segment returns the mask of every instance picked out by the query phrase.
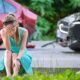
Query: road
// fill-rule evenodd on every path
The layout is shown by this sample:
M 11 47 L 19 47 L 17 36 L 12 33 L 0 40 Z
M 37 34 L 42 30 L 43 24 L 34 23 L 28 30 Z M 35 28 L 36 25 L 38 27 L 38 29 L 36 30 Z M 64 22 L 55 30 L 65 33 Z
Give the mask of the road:
M 66 48 L 62 47 L 59 45 L 55 43 L 51 45 L 49 45 L 45 47 L 41 47 L 42 45 L 49 42 L 50 41 L 34 41 L 30 43 L 35 45 L 35 48 L 31 49 L 28 49 L 28 50 L 31 55 L 33 59 L 32 63 L 32 67 L 37 68 L 80 68 L 80 53 L 77 53 L 73 51 L 67 47 Z M 4 50 L 1 50 L 0 53 L 0 58 L 4 52 Z

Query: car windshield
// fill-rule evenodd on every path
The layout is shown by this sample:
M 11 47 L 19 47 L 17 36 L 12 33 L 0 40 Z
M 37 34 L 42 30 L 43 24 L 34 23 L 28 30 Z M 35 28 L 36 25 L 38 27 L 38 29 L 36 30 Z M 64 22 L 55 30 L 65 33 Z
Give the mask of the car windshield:
M 14 12 L 12 13 L 16 12 L 16 7 L 13 5 L 9 3 L 4 0 L 0 0 L 0 13 L 5 13 Z

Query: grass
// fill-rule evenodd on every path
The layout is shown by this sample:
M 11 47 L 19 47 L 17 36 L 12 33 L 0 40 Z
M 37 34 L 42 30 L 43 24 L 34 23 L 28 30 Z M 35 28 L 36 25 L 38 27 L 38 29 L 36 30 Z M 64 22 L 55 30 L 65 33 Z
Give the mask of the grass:
M 27 74 L 25 74 L 21 76 L 19 75 L 20 76 L 10 77 L 5 77 L 7 76 L 0 77 L 0 80 L 80 80 L 80 74 L 76 74 L 76 72 L 74 71 L 72 71 L 68 69 L 66 71 L 56 74 L 50 74 L 47 72 L 41 73 L 37 71 L 35 71 L 33 76 L 31 76 Z

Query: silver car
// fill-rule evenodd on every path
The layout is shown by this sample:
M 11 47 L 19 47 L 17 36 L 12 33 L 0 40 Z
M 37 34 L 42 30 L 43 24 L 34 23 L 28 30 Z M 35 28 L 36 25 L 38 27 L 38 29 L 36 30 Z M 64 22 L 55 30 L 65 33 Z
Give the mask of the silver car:
M 64 47 L 68 47 L 75 51 L 80 51 L 80 13 L 78 13 L 80 12 L 73 14 L 58 21 L 57 24 L 57 33 L 56 31 L 57 37 L 57 41 L 60 45 Z

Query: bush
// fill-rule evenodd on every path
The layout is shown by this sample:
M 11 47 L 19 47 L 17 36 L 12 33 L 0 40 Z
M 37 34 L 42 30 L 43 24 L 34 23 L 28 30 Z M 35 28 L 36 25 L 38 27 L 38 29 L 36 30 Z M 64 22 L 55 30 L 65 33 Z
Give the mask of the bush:
M 37 22 L 36 31 L 32 38 L 34 40 L 49 40 L 54 39 L 55 35 L 55 33 L 56 25 L 52 23 L 51 23 L 47 20 L 46 19 L 39 16 Z
M 64 71 L 63 73 L 55 74 L 41 73 L 40 73 L 36 71 L 35 71 L 33 76 L 27 75 L 20 76 L 16 76 L 12 78 L 13 77 L 6 77 L 0 78 L 0 80 L 80 80 L 80 74 L 76 74 L 76 72 L 68 70 Z
M 80 0 L 15 0 L 18 2 L 27 7 L 35 13 L 41 17 L 41 18 L 38 19 L 38 24 L 36 25 L 37 29 L 35 30 L 37 30 L 36 34 L 35 34 L 33 39 L 38 40 L 49 40 L 49 39 L 53 40 L 55 38 L 55 34 L 54 31 L 56 27 L 57 29 L 56 25 L 57 26 L 56 24 L 58 20 L 62 19 L 62 18 L 67 16 L 75 12 L 79 12 L 80 8 Z M 46 25 L 46 29 L 45 27 Z M 47 34 L 48 33 L 50 34 Z

